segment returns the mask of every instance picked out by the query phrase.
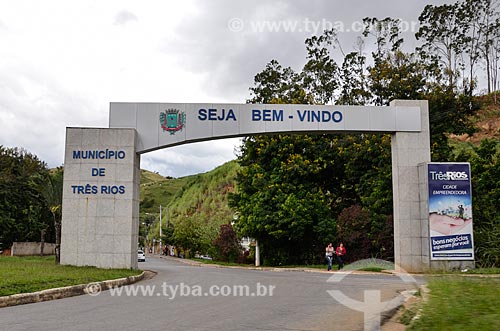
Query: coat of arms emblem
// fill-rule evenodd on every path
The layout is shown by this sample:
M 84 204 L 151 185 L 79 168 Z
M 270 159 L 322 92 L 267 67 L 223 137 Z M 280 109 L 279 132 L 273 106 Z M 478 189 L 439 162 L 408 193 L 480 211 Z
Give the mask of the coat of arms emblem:
M 166 131 L 173 135 L 178 131 L 180 131 L 184 128 L 185 124 L 186 116 L 184 112 L 181 112 L 177 109 L 168 109 L 163 112 L 160 112 L 160 124 L 163 131 Z

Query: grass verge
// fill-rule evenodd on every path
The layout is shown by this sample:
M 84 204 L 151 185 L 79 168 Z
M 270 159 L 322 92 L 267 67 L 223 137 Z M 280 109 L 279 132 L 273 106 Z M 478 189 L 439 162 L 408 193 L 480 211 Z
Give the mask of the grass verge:
M 475 277 L 445 276 L 443 277 L 430 277 L 428 284 L 430 291 L 429 299 L 423 305 L 420 318 L 416 319 L 407 330 L 500 330 L 500 278 Z
M 75 285 L 98 281 L 122 278 L 139 274 L 143 271 L 138 270 L 120 269 L 101 269 L 93 267 L 79 267 L 63 265 L 56 265 L 53 256 L 45 257 L 5 257 L 0 257 L 0 296 L 6 296 L 14 294 L 34 292 L 47 289 Z
M 195 258 L 190 258 L 191 260 L 202 263 L 207 264 L 217 265 L 226 266 L 235 266 L 248 267 L 252 267 L 252 265 L 250 264 L 242 264 L 230 262 L 218 261 L 205 259 Z

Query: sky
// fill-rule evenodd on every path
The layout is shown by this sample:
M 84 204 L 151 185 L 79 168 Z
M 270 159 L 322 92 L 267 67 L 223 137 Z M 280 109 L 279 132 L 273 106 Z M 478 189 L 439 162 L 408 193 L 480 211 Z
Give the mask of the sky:
M 443 0 L 299 0 L 295 1 L 237 0 L 107 1 L 0 0 L 0 146 L 21 147 L 36 155 L 50 167 L 63 165 L 66 127 L 108 127 L 109 102 L 245 103 L 251 96 L 249 91 L 255 75 L 273 59 L 300 72 L 306 60 L 304 40 L 331 27 L 336 27 L 345 53 L 354 49 L 363 17 L 400 18 L 408 47 L 415 43 L 412 36 L 418 29 L 418 16 L 426 4 L 436 5 L 454 2 Z M 236 157 L 241 140 L 233 138 L 178 146 L 141 155 L 141 168 L 160 173 L 165 176 L 179 177 L 208 171 Z

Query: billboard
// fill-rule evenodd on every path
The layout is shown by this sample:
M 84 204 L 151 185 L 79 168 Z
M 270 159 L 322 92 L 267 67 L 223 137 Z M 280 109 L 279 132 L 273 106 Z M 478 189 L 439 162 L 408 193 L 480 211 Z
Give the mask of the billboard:
M 429 225 L 431 256 L 431 260 L 474 260 L 473 237 L 472 198 L 470 176 L 470 163 L 428 163 L 427 168 L 429 196 Z

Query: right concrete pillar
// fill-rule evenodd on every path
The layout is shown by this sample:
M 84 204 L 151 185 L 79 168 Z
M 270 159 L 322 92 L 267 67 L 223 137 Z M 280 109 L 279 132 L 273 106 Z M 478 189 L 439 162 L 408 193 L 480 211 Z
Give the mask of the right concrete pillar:
M 391 148 L 392 152 L 393 207 L 394 223 L 394 256 L 396 271 L 421 272 L 428 270 L 430 266 L 429 243 L 428 213 L 425 209 L 427 205 L 424 200 L 428 197 L 421 195 L 422 180 L 419 174 L 419 164 L 431 161 L 430 156 L 430 138 L 428 102 L 424 100 L 394 100 L 389 105 L 401 107 L 402 112 L 407 107 L 420 107 L 421 113 L 421 132 L 395 132 L 392 136 Z

